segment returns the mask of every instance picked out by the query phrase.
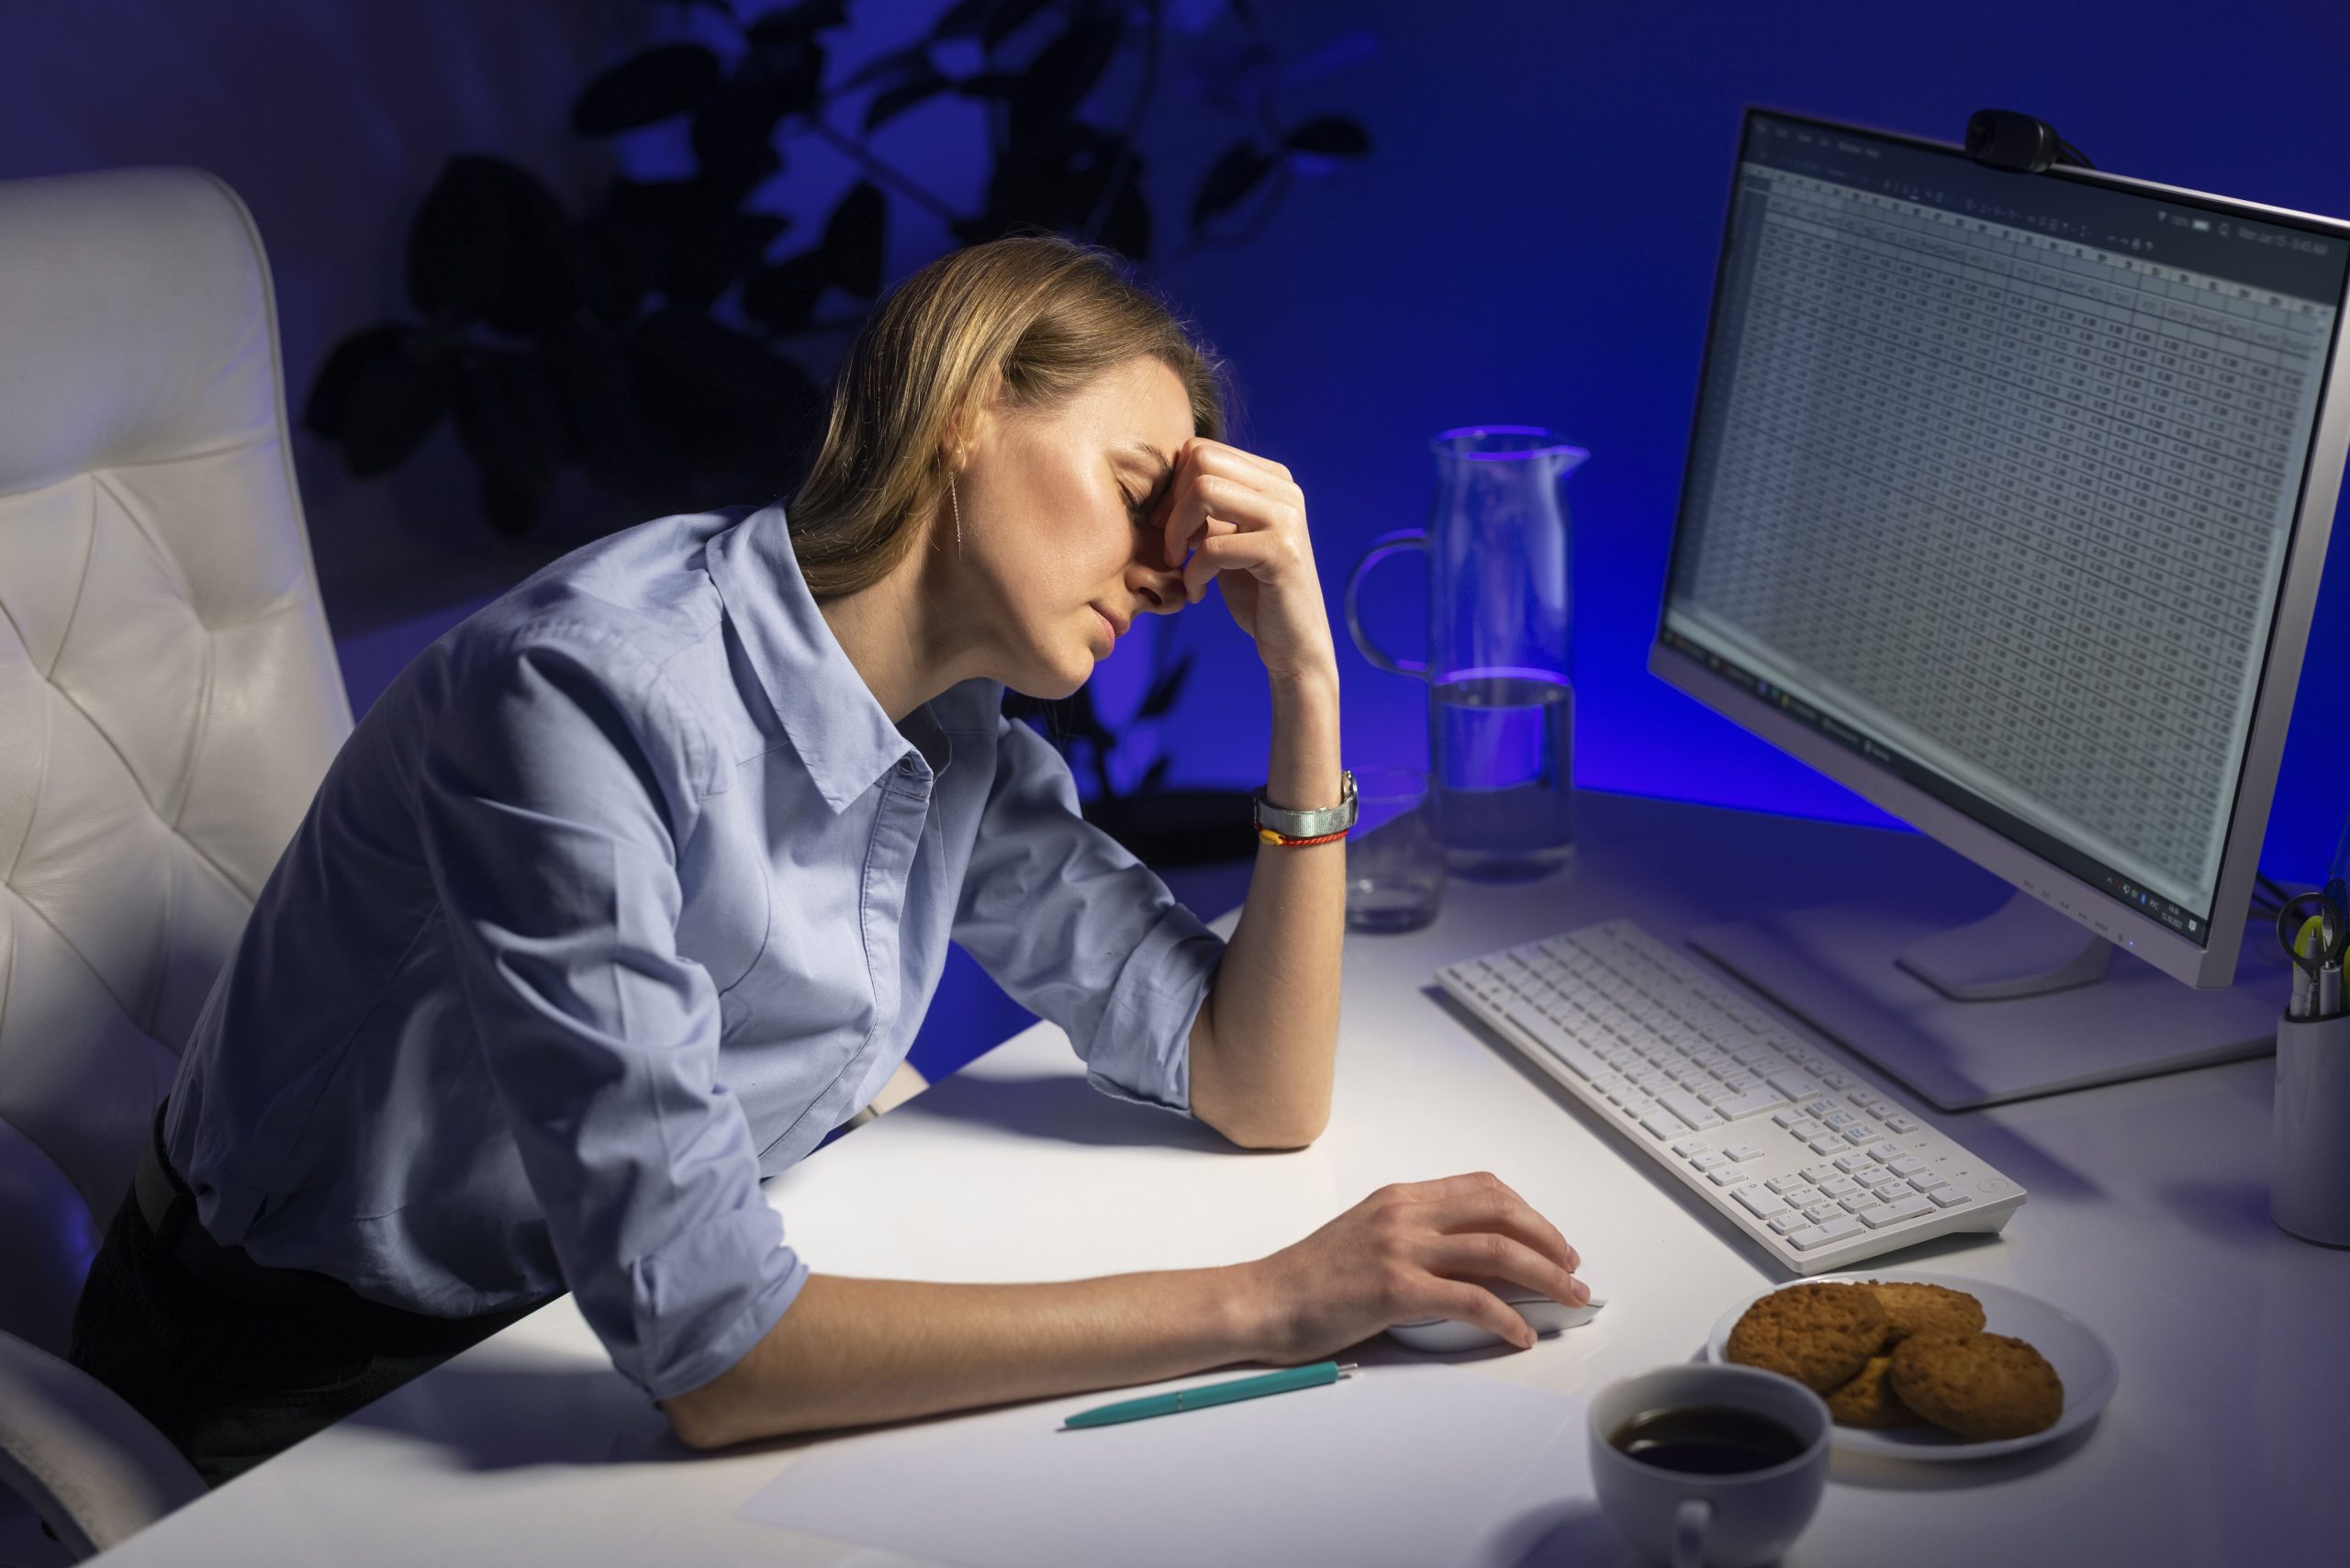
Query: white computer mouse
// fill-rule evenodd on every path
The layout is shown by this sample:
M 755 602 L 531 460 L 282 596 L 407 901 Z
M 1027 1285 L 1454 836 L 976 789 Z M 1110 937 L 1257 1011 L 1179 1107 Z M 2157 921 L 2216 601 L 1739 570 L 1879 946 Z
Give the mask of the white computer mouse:
M 1490 1287 L 1539 1335 L 1548 1335 L 1588 1324 L 1606 1304 L 1606 1295 L 1586 1279 L 1583 1282 L 1593 1290 L 1588 1303 L 1579 1306 L 1561 1304 L 1525 1287 L 1504 1283 Z M 1495 1335 L 1479 1325 L 1441 1318 L 1427 1318 L 1391 1326 L 1385 1332 L 1399 1343 L 1410 1349 L 1427 1353 L 1453 1353 L 1484 1349 L 1504 1342 Z

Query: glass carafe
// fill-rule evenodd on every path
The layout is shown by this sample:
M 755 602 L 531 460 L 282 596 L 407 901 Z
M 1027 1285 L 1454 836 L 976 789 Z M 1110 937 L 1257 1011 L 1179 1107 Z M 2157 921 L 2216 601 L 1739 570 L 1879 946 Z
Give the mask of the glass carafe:
M 1438 478 L 1427 528 L 1387 533 L 1375 540 L 1348 578 L 1344 603 L 1349 630 L 1362 655 L 1381 669 L 1423 680 L 1427 686 L 1432 806 L 1452 872 L 1476 879 L 1508 880 L 1541 875 L 1566 858 L 1572 849 L 1570 532 L 1564 481 L 1590 455 L 1546 429 L 1520 426 L 1481 426 L 1447 431 L 1430 441 Z M 1391 658 L 1365 631 L 1357 607 L 1360 584 L 1377 560 L 1405 549 L 1425 552 L 1429 570 L 1427 660 Z

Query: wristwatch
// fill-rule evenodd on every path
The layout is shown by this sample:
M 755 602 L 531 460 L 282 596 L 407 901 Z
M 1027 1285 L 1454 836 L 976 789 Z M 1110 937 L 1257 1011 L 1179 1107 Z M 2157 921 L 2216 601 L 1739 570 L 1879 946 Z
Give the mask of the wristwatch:
M 1259 791 L 1255 798 L 1255 822 L 1261 840 L 1275 843 L 1321 839 L 1345 833 L 1357 822 L 1358 811 L 1356 778 L 1349 769 L 1341 773 L 1341 800 L 1336 807 L 1300 811 L 1274 807 Z

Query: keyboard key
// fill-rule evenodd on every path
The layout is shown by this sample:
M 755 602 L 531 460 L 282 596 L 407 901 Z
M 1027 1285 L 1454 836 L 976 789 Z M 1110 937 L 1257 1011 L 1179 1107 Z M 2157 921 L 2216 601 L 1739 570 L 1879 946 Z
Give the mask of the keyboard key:
M 1661 1139 L 1684 1130 L 1682 1123 L 1662 1110 L 1651 1110 L 1639 1115 L 1639 1126 Z
M 1839 1200 L 1840 1206 L 1847 1213 L 1857 1215 L 1874 1211 L 1882 1206 L 1872 1193 L 1863 1191 Z
M 1769 1074 L 1765 1081 L 1792 1101 L 1799 1102 L 1818 1096 L 1819 1086 L 1813 1081 L 1798 1073 L 1779 1070 Z
M 1817 1121 L 1807 1118 L 1789 1127 L 1788 1131 L 1791 1137 L 1806 1142 L 1823 1135 L 1825 1130 Z
M 1816 1098 L 1802 1106 L 1807 1114 L 1819 1118 L 1825 1118 L 1837 1109 L 1834 1103 L 1824 1098 Z
M 1846 1097 L 1851 1104 L 1865 1108 L 1876 1098 L 1873 1091 L 1863 1089 L 1852 1092 Z
M 1932 1202 L 1940 1208 L 1946 1209 L 1954 1207 L 1971 1201 L 1969 1194 L 1953 1187 L 1936 1189 L 1930 1195 Z
M 1785 1238 L 1790 1245 L 1799 1249 L 1809 1250 L 1862 1233 L 1864 1227 L 1858 1220 L 1846 1216 L 1830 1220 L 1791 1234 Z
M 1749 1090 L 1733 1099 L 1718 1103 L 1713 1108 L 1722 1116 L 1732 1120 L 1750 1115 L 1783 1103 L 1783 1097 L 1774 1091 L 1758 1088 Z
M 1914 1175 L 1927 1167 L 1925 1161 L 1911 1155 L 1903 1155 L 1887 1162 L 1887 1168 L 1898 1175 Z
M 1807 1185 L 1781 1193 L 1792 1206 L 1806 1208 L 1825 1201 L 1824 1197 L 1818 1189 Z
M 1885 1125 L 1893 1132 L 1898 1134 L 1907 1134 L 1916 1130 L 1918 1124 L 1911 1118 L 1897 1114 L 1885 1116 Z
M 1874 1126 L 1862 1126 L 1847 1128 L 1842 1135 L 1846 1142 L 1855 1146 L 1863 1146 L 1882 1139 L 1883 1134 Z
M 1608 1075 L 1608 1066 L 1592 1051 L 1581 1044 L 1571 1039 L 1562 1038 L 1556 1044 L 1546 1042 L 1553 1054 L 1577 1076 L 1588 1081 Z
M 1832 1166 L 1821 1164 L 1804 1168 L 1799 1173 L 1808 1181 L 1818 1183 L 1833 1179 L 1838 1173 Z
M 1774 1231 L 1783 1236 L 1805 1227 L 1812 1223 L 1806 1215 L 1796 1212 L 1791 1211 L 1771 1217 L 1769 1224 Z
M 1890 1203 L 1909 1196 L 1911 1190 L 1905 1181 L 1896 1180 L 1874 1186 L 1871 1190 L 1880 1202 Z
M 1830 1198 L 1842 1198 L 1859 1190 L 1859 1184 L 1849 1176 L 1838 1175 L 1817 1183 L 1818 1189 L 1824 1196 Z
M 1767 1219 L 1786 1210 L 1785 1201 L 1759 1183 L 1750 1183 L 1731 1191 L 1731 1197 L 1757 1217 Z
M 1728 1187 L 1747 1182 L 1751 1180 L 1747 1173 L 1733 1165 L 1728 1165 L 1707 1173 L 1708 1182 L 1718 1187 Z
M 1783 1196 L 1809 1185 L 1800 1175 L 1786 1174 L 1768 1179 L 1764 1184 L 1770 1191 Z
M 1843 1090 L 1849 1087 L 1853 1081 L 1847 1075 L 1833 1070 L 1821 1073 L 1821 1081 L 1830 1090 Z
M 1510 1021 L 1542 1043 L 1540 1047 L 1573 1068 L 1577 1077 L 1598 1077 L 1598 1058 L 1591 1055 L 1591 1049 L 1549 1017 L 1531 999 L 1512 999 L 1505 1011 Z
M 1783 1127 L 1791 1127 L 1796 1124 L 1806 1119 L 1803 1112 L 1799 1108 L 1790 1107 L 1775 1114 L 1773 1119 L 1775 1124 Z
M 1827 1126 L 1840 1131 L 1862 1122 L 1863 1118 L 1858 1111 L 1841 1109 L 1828 1114 L 1822 1119 Z
M 1930 1170 L 1908 1179 L 1908 1184 L 1914 1191 L 1930 1193 L 1949 1184 L 1946 1178 L 1938 1172 Z
M 1849 1174 L 1870 1168 L 1874 1163 L 1864 1152 L 1852 1152 L 1839 1156 L 1833 1163 L 1840 1171 Z
M 1830 1200 L 1804 1205 L 1805 1214 L 1813 1223 L 1823 1223 L 1841 1216 L 1843 1212 L 1840 1205 Z
M 1694 1156 L 1689 1161 L 1693 1168 L 1701 1171 L 1714 1170 L 1730 1163 L 1730 1156 L 1720 1151 L 1709 1151 Z
M 1711 1108 L 1705 1105 L 1694 1095 L 1684 1090 L 1675 1090 L 1662 1093 L 1657 1097 L 1660 1107 L 1678 1116 L 1692 1129 L 1702 1128 L 1715 1124 L 1723 1119 Z
M 1820 1136 L 1808 1140 L 1807 1146 L 1815 1154 L 1830 1154 L 1844 1147 L 1841 1138 L 1836 1135 L 1823 1132 Z
M 1873 1159 L 1888 1165 L 1906 1157 L 1899 1148 L 1889 1143 L 1872 1147 L 1869 1151 Z
M 1694 1137 L 1685 1137 L 1671 1145 L 1673 1154 L 1686 1159 L 1706 1152 L 1712 1147 L 1707 1139 Z
M 1762 1158 L 1763 1151 L 1752 1146 L 1745 1144 L 1736 1144 L 1728 1147 L 1724 1151 L 1729 1159 L 1741 1163 Z
M 1862 1214 L 1861 1218 L 1872 1228 L 1878 1228 L 1931 1212 L 1935 1209 L 1931 1200 L 1924 1195 L 1911 1194 Z

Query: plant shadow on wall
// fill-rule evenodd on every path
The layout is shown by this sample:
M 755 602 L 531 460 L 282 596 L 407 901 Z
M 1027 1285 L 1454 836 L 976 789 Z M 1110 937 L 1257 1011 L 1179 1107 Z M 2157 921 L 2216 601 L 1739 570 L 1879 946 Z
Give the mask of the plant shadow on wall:
M 677 179 L 615 178 L 579 215 L 527 170 L 490 155 L 453 157 L 416 212 L 406 250 L 406 289 L 418 319 L 376 325 L 341 341 L 311 386 L 302 418 L 360 478 L 397 468 L 448 419 L 477 474 L 482 511 L 509 537 L 532 531 L 562 469 L 575 465 L 632 516 L 647 517 L 789 493 L 822 425 L 818 379 L 880 294 L 892 202 L 922 207 L 964 245 L 1041 229 L 1102 243 L 1143 264 L 1158 235 L 1137 140 L 1169 75 L 1237 129 L 1191 194 L 1181 248 L 1245 244 L 1270 222 L 1295 178 L 1326 174 L 1369 150 L 1363 129 L 1347 118 L 1284 118 L 1276 94 L 1363 57 L 1376 46 L 1367 34 L 1346 34 L 1289 62 L 1267 47 L 1250 0 L 965 0 L 945 6 L 926 35 L 827 84 L 827 56 L 862 6 L 820 0 L 765 8 L 744 0 L 655 0 L 682 35 L 626 58 L 588 84 L 572 107 L 572 129 L 598 140 L 681 121 L 688 132 L 693 169 Z M 1154 864 L 1227 857 L 1249 847 L 1248 795 L 1166 789 L 1167 756 L 1145 765 L 1130 791 L 1112 777 L 1122 737 L 1096 712 L 1089 685 L 1059 703 L 1006 694 L 1006 712 L 1035 717 L 1093 786 L 1086 812 Z M 983 113 L 990 158 L 976 212 L 962 212 L 871 149 L 873 132 L 926 101 L 966 99 Z M 864 175 L 821 219 L 765 206 L 766 188 L 810 137 L 852 158 Z M 1159 635 L 1136 725 L 1173 706 L 1192 665 Z M 1083 112 L 1120 69 L 1132 85 L 1098 122 Z

